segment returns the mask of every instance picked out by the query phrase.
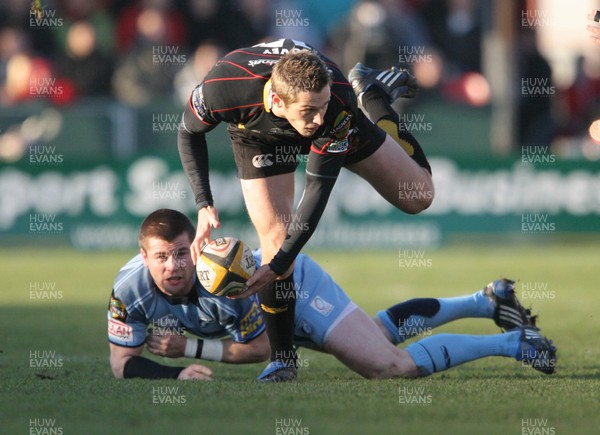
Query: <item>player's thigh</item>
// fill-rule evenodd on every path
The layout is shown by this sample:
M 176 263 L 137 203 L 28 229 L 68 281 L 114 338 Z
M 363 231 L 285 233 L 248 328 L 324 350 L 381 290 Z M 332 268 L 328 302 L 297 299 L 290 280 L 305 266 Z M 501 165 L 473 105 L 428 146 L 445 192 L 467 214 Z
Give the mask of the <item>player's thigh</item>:
M 251 220 L 257 231 L 263 252 L 263 258 L 270 257 L 278 250 L 285 239 L 286 231 L 285 224 L 290 221 L 293 208 L 294 192 L 294 173 L 291 172 L 262 178 L 241 179 L 241 186 L 247 210 Z
M 357 308 L 340 322 L 327 336 L 324 345 L 325 351 L 333 355 L 352 370 L 368 378 L 386 378 L 400 376 L 412 377 L 417 375 L 418 371 L 409 354 L 405 351 L 396 347 L 388 341 L 374 322 L 361 308 Z
M 431 175 L 423 168 L 418 165 L 390 135 L 386 135 L 384 142 L 375 152 L 364 159 L 347 166 L 348 169 L 357 174 L 367 181 L 389 202 L 407 212 L 413 211 L 406 208 L 406 201 L 402 201 L 402 196 L 400 192 L 407 188 L 422 192 L 426 195 L 414 195 L 415 197 L 422 196 L 430 196 L 433 189 Z

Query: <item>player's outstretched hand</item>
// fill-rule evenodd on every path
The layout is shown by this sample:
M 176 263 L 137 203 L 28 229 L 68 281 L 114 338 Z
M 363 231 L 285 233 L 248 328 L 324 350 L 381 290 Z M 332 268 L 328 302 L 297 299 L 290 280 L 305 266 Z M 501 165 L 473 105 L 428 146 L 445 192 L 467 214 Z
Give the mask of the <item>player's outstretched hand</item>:
M 267 265 L 264 265 L 257 269 L 250 279 L 246 282 L 247 290 L 242 293 L 235 296 L 231 296 L 230 299 L 235 299 L 244 298 L 256 293 L 265 288 L 274 282 L 277 277 L 276 273 Z
M 595 44 L 600 44 L 600 27 L 597 25 L 589 25 L 585 28 L 591 33 L 590 38 Z M 587 18 L 592 21 L 596 23 L 600 23 L 600 11 L 593 10 L 588 14 Z
M 184 369 L 178 376 L 178 380 L 204 380 L 208 381 L 212 380 L 212 370 L 209 368 L 199 364 L 192 364 Z
M 217 209 L 212 206 L 207 206 L 198 211 L 198 222 L 196 236 L 190 248 L 192 260 L 196 265 L 196 260 L 202 250 L 203 246 L 210 242 L 210 238 L 211 228 L 220 228 L 220 223 Z
M 146 339 L 147 350 L 156 355 L 165 357 L 176 358 L 184 356 L 186 340 L 185 336 L 176 334 L 159 335 L 149 334 Z

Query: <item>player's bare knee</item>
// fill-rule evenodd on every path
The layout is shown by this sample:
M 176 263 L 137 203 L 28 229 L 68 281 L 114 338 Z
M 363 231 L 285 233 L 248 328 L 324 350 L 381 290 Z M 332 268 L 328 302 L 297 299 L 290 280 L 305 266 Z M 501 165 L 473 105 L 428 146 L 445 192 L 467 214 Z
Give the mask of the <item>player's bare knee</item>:
M 404 210 L 408 214 L 416 214 L 420 213 L 424 211 L 430 207 L 433 201 L 433 195 L 434 197 L 433 191 L 429 191 L 425 193 L 427 193 L 430 197 L 416 201 L 414 201 L 409 204 L 404 206 Z
M 407 190 L 399 190 L 398 207 L 407 214 L 417 214 L 429 208 L 433 202 L 435 192 L 432 184 L 428 183 L 422 183 L 413 188 L 416 184 L 411 185 Z

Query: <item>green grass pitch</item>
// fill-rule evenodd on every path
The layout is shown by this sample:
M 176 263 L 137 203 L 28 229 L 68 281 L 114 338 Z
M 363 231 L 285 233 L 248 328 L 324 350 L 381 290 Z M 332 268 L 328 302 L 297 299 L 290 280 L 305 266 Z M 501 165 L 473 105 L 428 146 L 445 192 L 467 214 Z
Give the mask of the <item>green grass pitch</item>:
M 548 377 L 507 358 L 488 358 L 420 380 L 365 381 L 330 356 L 302 349 L 299 382 L 289 385 L 259 385 L 253 381 L 265 364 L 234 366 L 208 362 L 216 377 L 213 382 L 144 381 L 116 381 L 109 370 L 106 331 L 106 309 L 114 274 L 132 253 L 84 253 L 67 250 L 4 249 L 0 255 L 1 274 L 0 313 L 2 336 L 0 343 L 0 434 L 48 433 L 81 434 L 129 433 L 134 434 L 391 434 L 593 434 L 600 428 L 599 295 L 600 245 L 547 245 L 535 247 L 451 247 L 423 252 L 425 260 L 417 267 L 400 267 L 398 252 L 317 252 L 313 255 L 369 314 L 411 297 L 442 297 L 466 294 L 501 276 L 517 278 L 528 286 L 527 295 L 518 287 L 523 302 L 540 314 L 540 327 L 559 347 L 558 373 Z M 477 319 L 458 321 L 433 332 L 488 334 L 499 332 L 491 320 Z

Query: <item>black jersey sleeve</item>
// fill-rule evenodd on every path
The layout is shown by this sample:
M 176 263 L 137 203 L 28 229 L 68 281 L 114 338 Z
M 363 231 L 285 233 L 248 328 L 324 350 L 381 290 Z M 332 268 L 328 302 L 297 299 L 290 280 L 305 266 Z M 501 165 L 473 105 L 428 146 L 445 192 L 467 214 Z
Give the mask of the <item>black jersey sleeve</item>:
M 220 121 L 213 116 L 208 110 L 203 96 L 202 85 L 199 85 L 192 93 L 188 104 L 183 114 L 178 133 L 177 145 L 181 162 L 193 192 L 197 208 L 200 209 L 209 205 L 213 205 L 213 200 L 209 180 L 208 157 L 208 149 L 205 135 L 217 125 Z
M 344 158 L 341 154 L 320 153 L 313 149 L 309 153 L 306 169 L 306 185 L 301 199 L 296 211 L 297 219 L 291 219 L 294 224 L 289 227 L 285 242 L 269 264 L 270 268 L 279 275 L 283 274 L 292 264 L 303 247 L 313 234 L 323 213 L 340 171 Z
M 351 127 L 354 120 L 353 105 L 355 98 L 350 87 L 342 85 L 343 93 L 346 87 L 350 92 L 342 98 L 332 90 L 332 102 L 326 116 L 326 123 L 330 126 L 325 133 L 313 141 L 306 166 L 306 183 L 303 195 L 296 211 L 296 224 L 288 232 L 285 240 L 281 248 L 269 264 L 270 268 L 279 275 L 283 274 L 289 268 L 300 251 L 313 234 L 323 213 L 346 156 L 349 152 Z
M 244 51 L 237 50 L 227 55 L 213 66 L 204 79 L 203 83 L 196 87 L 192 93 L 188 104 L 184 112 L 178 135 L 178 150 L 183 167 L 191 186 L 198 210 L 213 203 L 209 182 L 208 165 L 208 149 L 205 135 L 222 122 L 232 124 L 243 123 L 254 116 L 256 112 L 263 109 L 263 87 L 268 78 L 259 73 L 254 73 L 245 66 L 249 61 Z M 261 70 L 268 67 L 261 64 Z

